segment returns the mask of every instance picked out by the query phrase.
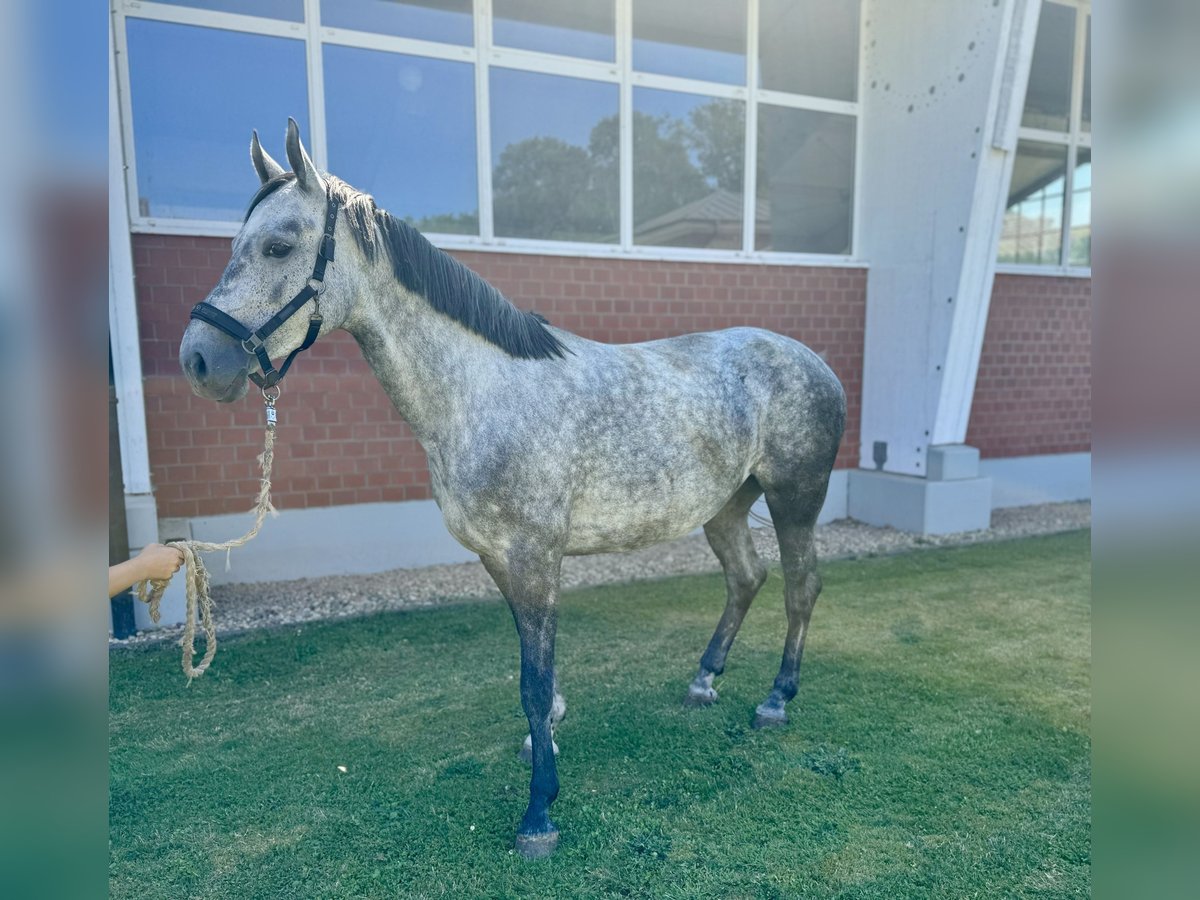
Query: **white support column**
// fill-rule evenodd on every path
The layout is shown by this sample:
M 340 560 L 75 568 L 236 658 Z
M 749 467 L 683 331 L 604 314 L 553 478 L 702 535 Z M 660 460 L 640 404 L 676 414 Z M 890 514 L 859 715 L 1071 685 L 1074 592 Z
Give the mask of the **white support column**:
M 131 243 L 127 186 L 126 146 L 123 137 L 117 70 L 117 44 L 114 38 L 114 27 L 121 24 L 119 17 L 115 23 L 110 18 L 109 39 L 109 312 L 110 344 L 120 437 L 128 537 L 131 552 L 159 540 L 157 508 L 151 481 Z M 168 588 L 160 608 L 162 626 L 183 622 L 186 600 L 182 579 L 176 578 Z M 136 602 L 134 611 L 137 628 L 142 629 L 152 626 L 145 605 Z
M 125 157 L 116 74 L 116 50 L 110 19 L 109 88 L 109 310 L 110 342 L 117 396 L 124 484 L 127 496 L 150 495 L 153 506 L 143 391 L 133 265 L 124 163 Z
M 986 518 L 987 492 L 967 478 L 927 479 L 932 453 L 964 442 L 995 269 L 995 258 L 1041 0 L 1001 0 L 997 3 L 923 0 L 902 4 L 881 0 L 866 0 L 863 11 L 864 46 L 861 133 L 861 252 L 869 261 L 859 472 L 850 481 L 851 516 L 868 508 L 878 512 L 880 497 L 865 498 L 879 487 L 895 502 L 924 504 L 935 493 L 958 492 Z M 923 522 L 922 530 L 940 530 L 927 514 L 908 512 L 896 520 Z M 897 489 L 883 487 L 884 476 L 920 481 Z

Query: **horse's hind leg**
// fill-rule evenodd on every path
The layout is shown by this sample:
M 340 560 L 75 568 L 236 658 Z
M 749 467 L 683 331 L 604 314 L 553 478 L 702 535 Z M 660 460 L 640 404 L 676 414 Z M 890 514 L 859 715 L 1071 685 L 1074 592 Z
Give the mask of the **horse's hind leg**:
M 747 519 L 748 511 L 763 491 L 758 482 L 751 476 L 715 517 L 704 526 L 705 534 L 725 573 L 727 592 L 726 607 L 700 664 L 699 670 L 689 688 L 686 702 L 690 705 L 709 705 L 717 699 L 717 693 L 712 686 L 713 678 L 723 672 L 727 655 L 755 595 L 767 577 L 767 569 L 755 551 Z
M 822 584 L 816 569 L 817 560 L 814 533 L 815 524 L 825 493 L 823 485 L 818 491 L 777 491 L 767 488 L 767 500 L 778 537 L 785 584 L 785 604 L 788 620 L 788 630 L 780 669 L 768 698 L 756 708 L 755 727 L 782 725 L 787 722 L 786 705 L 797 693 L 799 670 L 808 624 Z
M 559 752 L 559 747 L 553 739 L 557 727 L 565 716 L 566 710 L 565 700 L 559 690 L 556 675 L 554 681 L 553 698 L 550 715 L 551 740 L 553 753 L 557 756 Z M 528 733 L 518 753 L 518 757 L 528 765 L 532 765 L 532 735 Z

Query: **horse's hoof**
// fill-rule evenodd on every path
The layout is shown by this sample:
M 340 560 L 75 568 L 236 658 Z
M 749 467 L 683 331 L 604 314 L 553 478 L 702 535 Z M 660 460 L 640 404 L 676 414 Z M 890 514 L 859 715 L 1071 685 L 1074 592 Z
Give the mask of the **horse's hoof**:
M 523 858 L 529 860 L 543 859 L 549 857 L 556 849 L 559 838 L 558 829 L 547 832 L 535 834 L 518 834 L 515 843 L 516 849 Z
M 684 700 L 685 707 L 697 708 L 710 706 L 718 700 L 718 694 L 714 689 L 710 688 L 698 689 L 691 686 Z
M 787 724 L 788 720 L 786 712 L 780 708 L 761 705 L 756 709 L 756 714 L 753 723 L 753 728 L 757 729 L 781 727 Z

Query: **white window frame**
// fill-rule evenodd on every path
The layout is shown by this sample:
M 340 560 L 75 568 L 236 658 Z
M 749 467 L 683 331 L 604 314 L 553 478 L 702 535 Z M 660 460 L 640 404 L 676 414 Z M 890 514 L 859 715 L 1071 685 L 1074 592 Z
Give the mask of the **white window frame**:
M 127 196 L 131 229 L 135 233 L 233 237 L 241 227 L 239 222 L 143 216 L 139 213 L 125 19 L 139 18 L 301 40 L 305 43 L 310 129 L 310 151 L 318 168 L 328 169 L 322 46 L 330 44 L 470 63 L 475 67 L 476 137 L 480 235 L 426 233 L 426 237 L 442 249 L 590 257 L 712 262 L 814 265 L 861 268 L 867 264 L 858 256 L 862 146 L 860 121 L 863 71 L 862 22 L 865 0 L 859 3 L 858 99 L 851 103 L 757 88 L 759 0 L 747 0 L 747 69 L 745 86 L 637 72 L 632 67 L 632 0 L 615 0 L 615 60 L 609 63 L 492 45 L 492 0 L 474 0 L 474 46 L 462 46 L 319 25 L 320 0 L 303 0 L 305 22 L 293 22 L 142 0 L 112 0 Z M 610 245 L 495 236 L 493 219 L 489 71 L 492 65 L 526 71 L 573 77 L 616 84 L 619 92 L 619 243 Z M 633 243 L 632 88 L 637 86 L 743 100 L 746 104 L 744 178 L 743 245 L 741 250 L 640 246 Z M 847 254 L 792 253 L 754 250 L 758 106 L 759 102 L 854 116 L 855 124 L 854 194 L 851 206 L 851 251 Z
M 1067 153 L 1063 208 L 1060 256 L 1058 263 L 1030 264 L 996 263 L 996 274 L 1015 274 L 1064 276 L 1090 278 L 1092 274 L 1091 266 L 1074 266 L 1069 263 L 1072 203 L 1075 171 L 1079 148 L 1092 149 L 1092 133 L 1083 131 L 1081 121 L 1084 77 L 1086 66 L 1087 27 L 1091 16 L 1091 0 L 1042 0 L 1043 4 L 1052 3 L 1076 9 L 1071 90 L 1068 131 L 1062 132 L 1019 126 L 1017 139 L 1066 147 Z

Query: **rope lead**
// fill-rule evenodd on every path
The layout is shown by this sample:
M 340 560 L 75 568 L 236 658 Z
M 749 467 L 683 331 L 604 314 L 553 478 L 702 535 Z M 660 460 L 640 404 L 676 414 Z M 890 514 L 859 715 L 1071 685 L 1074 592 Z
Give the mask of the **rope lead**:
M 271 394 L 264 389 L 267 413 L 263 452 L 258 458 L 261 468 L 260 486 L 253 512 L 255 516 L 254 524 L 244 536 L 220 543 L 191 540 L 172 541 L 167 544 L 182 551 L 186 568 L 186 613 L 184 630 L 180 642 L 182 649 L 182 668 L 189 681 L 204 674 L 215 656 L 217 645 L 216 630 L 213 622 L 209 575 L 200 554 L 242 547 L 257 535 L 267 515 L 276 515 L 270 496 L 276 421 L 275 401 L 278 396 L 278 387 L 273 385 Z M 171 578 L 146 580 L 137 585 L 135 596 L 148 605 L 150 617 L 156 624 L 160 617 L 159 607 L 165 590 Z M 194 665 L 195 653 L 194 643 L 198 617 L 206 643 L 205 651 L 199 665 Z

